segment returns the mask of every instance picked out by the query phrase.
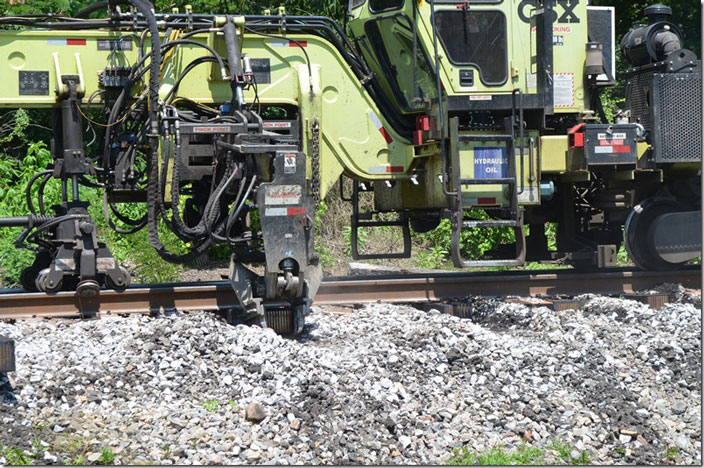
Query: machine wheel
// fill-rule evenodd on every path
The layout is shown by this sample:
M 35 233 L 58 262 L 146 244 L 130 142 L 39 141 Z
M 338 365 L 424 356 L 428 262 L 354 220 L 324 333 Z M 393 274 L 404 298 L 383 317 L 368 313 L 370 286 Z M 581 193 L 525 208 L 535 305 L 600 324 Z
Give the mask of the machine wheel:
M 60 291 L 64 280 L 60 280 L 51 282 L 48 277 L 49 277 L 50 268 L 46 268 L 41 270 L 36 278 L 36 286 L 38 290 L 48 293 L 56 293 Z
M 118 285 L 107 273 L 104 281 L 106 288 L 115 290 L 119 292 L 123 291 L 130 286 L 131 282 L 131 276 L 127 270 L 123 267 L 119 266 L 118 268 L 122 274 L 124 279 L 123 283 Z
M 624 228 L 624 234 L 625 246 L 629 256 L 638 267 L 644 270 L 659 271 L 676 269 L 682 263 L 676 264 L 665 261 L 658 256 L 651 240 L 650 229 L 653 222 L 661 215 L 674 212 L 682 211 L 682 207 L 672 199 L 648 199 L 635 206 L 628 216 Z
M 20 279 L 21 284 L 26 291 L 34 292 L 38 291 L 36 281 L 39 274 L 42 270 L 50 266 L 52 259 L 48 251 L 38 251 L 32 265 L 24 269 L 21 274 Z
M 84 280 L 79 283 L 76 289 L 77 295 L 83 297 L 93 297 L 98 295 L 100 290 L 100 286 L 97 281 L 88 279 L 90 280 Z

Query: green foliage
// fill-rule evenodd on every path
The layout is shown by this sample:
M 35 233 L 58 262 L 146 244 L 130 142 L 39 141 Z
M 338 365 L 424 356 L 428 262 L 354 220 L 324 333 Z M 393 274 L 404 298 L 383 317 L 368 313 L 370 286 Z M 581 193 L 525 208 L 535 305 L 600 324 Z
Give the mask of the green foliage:
M 315 238 L 314 249 L 320 259 L 321 268 L 326 269 L 334 267 L 337 261 L 330 247 L 326 243 L 322 242 L 323 238 L 320 234 L 323 227 L 325 216 L 328 212 L 329 208 L 325 201 L 321 201 L 317 207 L 315 212 L 314 227 Z
M 0 446 L 0 454 L 6 461 L 7 466 L 31 465 L 33 459 L 36 459 L 40 457 L 40 455 L 35 453 L 29 453 L 19 448 L 15 448 L 5 447 Z
M 449 251 L 442 245 L 430 245 L 423 249 L 419 249 L 414 256 L 415 266 L 422 269 L 442 269 L 448 262 Z
M 51 162 L 51 155 L 43 142 L 36 142 L 28 145 L 24 158 L 20 160 L 8 157 L 0 157 L 0 217 L 21 216 L 25 215 L 29 212 L 25 196 L 25 189 L 33 175 L 42 170 Z M 15 239 L 21 234 L 23 228 L 14 228 L 10 229 L 3 229 L 0 239 L 0 277 L 8 277 L 16 282 L 22 269 L 31 264 L 33 257 L 32 251 L 17 248 L 14 243 Z M 60 190 L 58 186 L 50 183 L 47 187 L 45 202 L 46 206 L 50 206 L 55 200 Z M 21 126 L 17 126 L 13 132 L 12 140 L 5 140 L 5 143 L 23 139 L 23 133 L 17 130 Z M 19 110 L 16 114 L 21 117 L 27 115 Z
M 581 451 L 579 457 L 575 458 L 571 457 L 572 446 L 563 442 L 559 440 L 554 440 L 548 447 L 558 453 L 559 458 L 567 464 L 578 465 L 584 465 L 588 464 L 592 461 L 586 451 Z
M 546 449 L 556 451 L 558 462 L 570 465 L 584 465 L 592 462 L 586 451 L 580 452 L 580 456 L 576 458 L 571 457 L 572 446 L 556 439 L 545 448 L 521 444 L 509 451 L 499 444 L 481 453 L 474 453 L 467 446 L 454 450 L 452 456 L 448 461 L 448 465 L 543 465 L 549 463 L 551 459 L 546 459 Z
M 88 462 L 84 455 L 79 455 L 74 458 L 68 461 L 66 465 L 75 466 L 84 466 L 88 464 Z
M 194 13 L 241 14 L 262 14 L 265 9 L 270 9 L 273 15 L 277 13 L 279 5 L 284 6 L 288 15 L 322 15 L 342 20 L 348 2 L 339 0 L 198 0 L 180 0 L 176 1 L 164 0 L 152 0 L 155 5 L 157 12 L 170 12 L 173 7 L 179 8 L 181 12 L 185 11 L 185 5 L 192 5 Z M 12 14 L 51 13 L 74 14 L 89 5 L 93 4 L 96 0 L 32 0 L 25 3 L 11 6 L 7 2 L 3 2 L 2 12 L 7 16 Z M 104 16 L 104 11 L 90 15 L 94 17 Z
M 357 230 L 357 246 L 360 251 L 369 243 L 369 229 L 362 228 Z M 343 236 L 345 240 L 345 246 L 344 253 L 349 256 L 352 254 L 351 246 L 352 244 L 352 230 L 351 226 L 346 226 L 343 230 Z
M 667 447 L 665 456 L 668 461 L 673 461 L 679 456 L 679 452 L 677 448 L 678 447 L 674 447 L 670 446 L 671 447 Z
M 199 403 L 206 411 L 211 412 L 218 410 L 219 406 L 219 404 L 218 400 L 209 400 Z
M 97 462 L 100 465 L 108 465 L 113 464 L 116 454 L 108 447 L 103 447 L 101 450 L 100 456 Z
M 448 462 L 449 465 L 537 465 L 544 464 L 544 450 L 539 448 L 521 444 L 514 451 L 507 452 L 499 445 L 479 454 L 472 453 L 467 447 L 463 447 L 454 451 L 453 456 Z

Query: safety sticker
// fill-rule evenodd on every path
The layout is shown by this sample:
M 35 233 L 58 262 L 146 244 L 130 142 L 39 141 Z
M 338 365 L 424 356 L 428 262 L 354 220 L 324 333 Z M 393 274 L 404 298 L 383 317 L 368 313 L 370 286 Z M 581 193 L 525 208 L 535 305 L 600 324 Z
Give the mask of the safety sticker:
M 285 155 L 284 156 L 284 173 L 289 174 L 295 174 L 296 170 L 296 154 L 287 154 Z
M 393 143 L 393 139 L 384 127 L 377 115 L 373 111 L 369 110 L 368 114 L 370 118 L 376 127 L 380 132 L 384 138 L 387 144 Z
M 50 45 L 73 46 L 85 46 L 87 43 L 86 39 L 78 38 L 51 38 L 47 40 L 47 44 Z
M 285 121 L 269 121 L 267 122 L 263 122 L 263 128 L 284 129 L 288 129 L 292 126 L 291 122 Z
M 302 190 L 300 185 L 277 185 L 273 186 L 265 186 L 265 205 L 295 205 L 301 203 L 302 195 Z
M 492 100 L 492 96 L 490 95 L 470 95 L 469 97 L 470 101 L 490 101 Z
M 265 210 L 265 216 L 270 217 L 281 216 L 285 216 L 287 215 L 287 211 L 286 207 L 267 207 Z
M 605 154 L 616 153 L 630 153 L 631 149 L 630 145 L 626 144 L 627 134 L 623 132 L 618 132 L 614 133 L 597 133 L 598 140 L 598 144 L 594 149 L 595 153 Z
M 386 165 L 384 166 L 373 166 L 369 167 L 369 173 L 379 174 L 380 173 L 399 173 L 404 172 L 404 166 L 394 166 Z
M 624 141 L 627 137 L 627 134 L 623 132 L 619 132 L 617 133 L 598 133 L 597 135 L 599 140 L 608 140 L 613 139 L 620 140 Z M 622 144 L 624 143 L 619 143 Z
M 98 258 L 96 261 L 96 265 L 99 271 L 106 271 L 111 270 L 116 268 L 116 263 L 115 259 L 111 258 L 104 257 L 102 258 Z
M 603 154 L 618 153 L 631 153 L 631 148 L 627 145 L 615 145 L 611 146 L 594 146 L 594 152 Z
M 574 73 L 556 73 L 553 75 L 554 93 L 554 107 L 572 107 L 575 105 L 574 92 Z
M 468 198 L 463 198 L 463 203 L 467 205 L 477 206 L 480 205 L 496 205 L 498 200 L 494 197 L 490 197 Z
M 58 270 L 65 271 L 75 271 L 76 265 L 75 260 L 71 258 L 56 258 L 55 263 L 54 261 L 55 266 Z
M 274 41 L 269 44 L 274 47 L 296 47 L 300 44 L 301 47 L 307 47 L 307 41 Z
M 196 133 L 225 133 L 226 129 L 222 126 L 199 126 L 197 127 L 193 127 L 193 132 Z
M 267 207 L 265 210 L 265 216 L 270 217 L 296 216 L 304 215 L 306 211 L 305 207 Z
M 121 39 L 98 39 L 96 42 L 97 46 L 97 50 L 104 50 L 117 51 L 132 50 L 133 45 L 131 40 L 125 40 Z

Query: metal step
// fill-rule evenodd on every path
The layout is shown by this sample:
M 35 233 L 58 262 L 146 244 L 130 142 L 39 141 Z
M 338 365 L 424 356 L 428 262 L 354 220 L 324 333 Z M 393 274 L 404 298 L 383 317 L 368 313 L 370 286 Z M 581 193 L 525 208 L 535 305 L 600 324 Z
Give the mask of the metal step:
M 505 134 L 489 135 L 463 135 L 459 134 L 458 138 L 460 142 L 490 142 L 505 141 L 509 142 L 514 140 L 514 136 Z
M 504 267 L 523 266 L 525 263 L 525 261 L 521 259 L 502 259 L 500 260 L 467 260 L 461 262 L 461 267 L 464 268 L 491 267 Z
M 486 179 L 482 178 L 472 179 L 460 179 L 460 184 L 463 185 L 499 185 L 497 184 L 506 185 L 516 185 L 517 183 L 516 178 L 500 178 Z
M 463 221 L 462 226 L 464 228 L 474 228 L 497 227 L 519 227 L 519 223 L 515 220 L 470 220 L 468 221 Z

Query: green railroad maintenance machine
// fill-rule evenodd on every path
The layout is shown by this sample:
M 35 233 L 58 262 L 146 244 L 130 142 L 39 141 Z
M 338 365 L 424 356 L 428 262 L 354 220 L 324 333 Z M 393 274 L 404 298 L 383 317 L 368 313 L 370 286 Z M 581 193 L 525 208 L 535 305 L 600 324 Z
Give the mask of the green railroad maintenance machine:
M 123 290 L 131 280 L 99 236 L 82 195 L 83 186 L 102 190 L 105 217 L 112 228 L 127 234 L 147 228 L 151 244 L 167 262 L 188 262 L 201 256 L 214 244 L 232 249 L 230 280 L 242 306 L 237 320 L 258 321 L 282 334 L 298 334 L 323 276 L 313 246 L 314 210 L 339 179 L 348 178 L 346 198 L 353 206 L 351 237 L 354 258 L 409 257 L 412 232 L 430 232 L 445 218 L 452 223 L 452 259 L 457 267 L 521 266 L 527 261 L 559 262 L 587 268 L 613 267 L 622 242 L 636 265 L 647 270 L 668 270 L 701 256 L 700 146 L 702 125 L 700 60 L 682 45 L 682 37 L 669 8 L 658 4 L 644 9 L 644 20 L 615 45 L 613 8 L 590 6 L 586 0 L 351 0 L 345 27 L 326 17 L 288 15 L 284 8 L 254 16 L 206 14 L 190 9 L 159 12 L 146 0 L 98 2 L 71 17 L 52 14 L 0 17 L 1 107 L 54 109 L 53 163 L 35 176 L 26 188 L 30 214 L 0 220 L 0 227 L 25 227 L 16 245 L 36 250 L 36 260 L 22 275 L 24 288 L 51 293 L 67 289 L 86 296 L 100 294 L 101 287 Z M 405 241 L 400 252 L 364 254 L 356 247 L 360 230 L 382 226 L 397 228 Z M 516 241 L 479 258 L 467 258 L 459 242 L 464 230 L 482 237 L 488 228 L 508 230 Z M 615 84 L 617 52 L 627 66 L 625 107 L 609 121 L 601 104 L 600 92 Z M 62 202 L 47 207 L 42 193 L 52 178 L 62 185 Z M 167 249 L 163 237 L 169 229 L 188 251 Z M 545 223 L 557 223 L 556 250 L 548 248 Z M 129 203 L 144 206 L 144 216 L 132 219 L 120 208 Z M 374 211 L 361 210 L 359 200 L 363 192 L 373 192 Z M 89 126 L 99 135 L 87 145 Z M 481 209 L 489 216 L 470 216 Z

